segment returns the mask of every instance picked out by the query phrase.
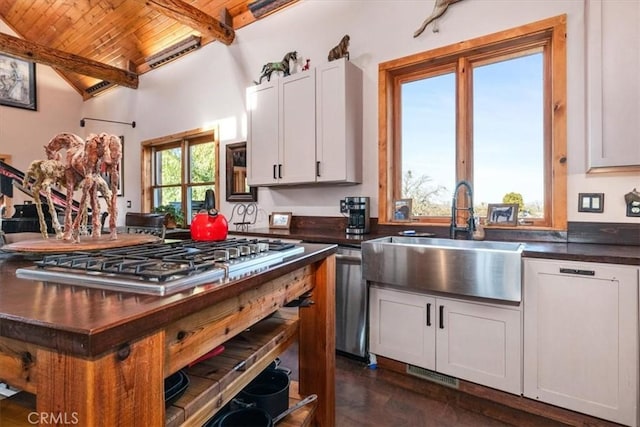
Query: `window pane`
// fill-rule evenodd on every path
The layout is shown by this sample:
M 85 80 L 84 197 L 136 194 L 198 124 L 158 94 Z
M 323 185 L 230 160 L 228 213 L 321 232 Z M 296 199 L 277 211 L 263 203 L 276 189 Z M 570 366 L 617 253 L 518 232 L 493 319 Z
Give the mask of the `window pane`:
M 173 185 L 181 183 L 181 148 L 175 148 L 160 150 L 156 152 L 156 185 Z
M 474 207 L 480 215 L 486 215 L 487 203 L 516 203 L 517 195 L 521 195 L 523 203 L 520 207 L 521 217 L 544 218 L 544 184 L 543 57 L 542 52 L 531 55 L 473 68 L 473 132 L 474 150 L 473 154 L 474 174 Z M 515 193 L 516 198 L 504 200 L 506 194 Z
M 402 198 L 413 198 L 413 215 L 418 216 L 449 216 L 452 193 L 455 183 L 456 126 L 455 121 L 456 116 L 455 75 L 451 73 L 401 84 L 402 138 L 401 168 L 402 178 Z
M 187 199 L 189 203 L 187 207 L 187 217 L 190 219 L 197 213 L 202 209 L 204 209 L 205 201 L 205 193 L 207 189 L 215 190 L 212 186 L 206 185 L 199 186 L 187 187 Z
M 213 141 L 208 143 L 194 144 L 190 146 L 189 153 L 190 157 L 190 182 L 195 183 L 212 182 L 214 181 L 215 163 L 215 145 Z
M 182 201 L 181 186 L 177 186 L 175 187 L 170 187 L 156 188 L 154 191 L 154 200 L 153 207 L 156 208 L 156 207 L 170 205 L 178 209 L 181 209 L 181 199 Z

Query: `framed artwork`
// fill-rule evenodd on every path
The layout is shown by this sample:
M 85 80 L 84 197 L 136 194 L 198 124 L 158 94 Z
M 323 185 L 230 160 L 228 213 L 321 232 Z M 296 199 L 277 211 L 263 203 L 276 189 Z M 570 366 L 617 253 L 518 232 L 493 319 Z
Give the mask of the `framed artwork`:
M 249 187 L 247 181 L 247 151 L 246 142 L 235 143 L 226 145 L 226 200 L 232 202 L 257 202 L 258 187 Z
M 32 110 L 37 110 L 36 97 L 36 88 L 35 63 L 27 61 L 0 53 L 0 105 L 8 106 Z
M 119 136 L 122 146 L 122 155 L 120 161 L 120 174 L 118 183 L 117 196 L 122 198 L 124 195 L 124 135 Z M 107 172 L 101 172 L 102 177 L 108 184 L 110 181 L 110 174 Z
M 602 213 L 604 209 L 604 193 L 579 193 L 578 210 L 580 212 L 589 212 Z
M 489 204 L 487 214 L 487 225 L 493 225 L 516 226 L 517 224 L 519 204 Z
M 292 216 L 292 212 L 273 212 L 270 216 L 269 228 L 278 229 L 289 229 L 291 221 Z
M 394 207 L 393 218 L 394 222 L 408 222 L 412 220 L 412 199 L 399 199 L 394 201 Z

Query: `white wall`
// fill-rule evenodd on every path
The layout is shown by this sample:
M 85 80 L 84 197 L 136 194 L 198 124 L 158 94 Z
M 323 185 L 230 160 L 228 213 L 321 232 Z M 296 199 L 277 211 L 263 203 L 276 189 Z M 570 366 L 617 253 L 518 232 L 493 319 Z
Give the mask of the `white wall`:
M 136 129 L 120 125 L 91 124 L 83 132 L 105 131 L 125 135 L 125 197 L 118 202 L 122 213 L 126 199 L 132 201 L 132 210 L 140 210 L 140 141 L 183 131 L 217 124 L 221 127 L 222 153 L 225 144 L 246 140 L 245 88 L 258 78 L 263 63 L 280 60 L 287 51 L 296 50 L 303 59 L 311 58 L 311 67 L 325 62 L 329 50 L 346 34 L 351 36 L 350 60 L 364 70 L 364 104 L 364 183 L 356 186 L 321 186 L 298 188 L 259 188 L 259 205 L 264 212 L 291 211 L 296 215 L 339 216 L 338 200 L 346 196 L 366 195 L 372 198 L 372 216 L 377 216 L 378 137 L 377 132 L 377 66 L 381 62 L 562 14 L 568 14 L 568 216 L 570 221 L 640 222 L 640 218 L 626 218 L 623 195 L 640 185 L 638 175 L 586 175 L 584 1 L 580 0 L 466 0 L 452 6 L 439 22 L 440 33 L 433 33 L 430 25 L 420 37 L 413 39 L 413 33 L 432 9 L 433 1 L 303 0 L 282 12 L 266 18 L 238 31 L 232 46 L 214 42 L 175 62 L 141 76 L 139 89 L 117 88 L 83 104 L 82 115 L 126 122 L 137 121 Z M 577 196 L 579 192 L 606 192 L 604 214 L 577 213 Z M 229 217 L 232 206 L 225 201 L 220 208 Z M 38 153 L 40 143 L 35 143 L 33 153 Z M 224 169 L 219 179 L 224 182 Z

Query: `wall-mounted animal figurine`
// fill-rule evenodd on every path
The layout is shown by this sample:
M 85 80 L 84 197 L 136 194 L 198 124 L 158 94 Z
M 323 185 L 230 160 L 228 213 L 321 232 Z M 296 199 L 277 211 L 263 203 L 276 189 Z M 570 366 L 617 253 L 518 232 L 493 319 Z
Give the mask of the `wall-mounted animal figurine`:
M 414 38 L 419 36 L 425 29 L 429 23 L 434 22 L 433 31 L 434 33 L 439 31 L 437 23 L 437 19 L 443 15 L 446 11 L 449 6 L 450 5 L 462 0 L 436 0 L 434 6 L 432 13 L 426 18 L 422 24 L 419 29 L 414 32 Z
M 273 62 L 265 64 L 262 69 L 261 74 L 259 81 L 253 83 L 260 84 L 265 76 L 269 82 L 271 75 L 274 71 L 282 72 L 284 77 L 290 75 L 290 61 L 297 62 L 297 51 L 287 52 L 282 61 L 278 62 Z
M 345 57 L 349 60 L 349 51 L 348 51 L 350 39 L 349 35 L 345 35 L 341 40 L 338 45 L 331 49 L 328 55 L 328 61 L 332 61 L 340 58 Z

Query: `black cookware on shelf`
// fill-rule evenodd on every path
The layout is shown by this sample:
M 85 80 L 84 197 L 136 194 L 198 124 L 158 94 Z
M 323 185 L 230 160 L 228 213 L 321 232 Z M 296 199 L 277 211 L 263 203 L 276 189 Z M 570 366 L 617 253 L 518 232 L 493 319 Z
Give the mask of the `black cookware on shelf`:
M 175 402 L 179 397 L 183 395 L 187 388 L 189 384 L 189 379 L 184 371 L 181 370 L 171 375 L 164 380 L 164 393 L 165 407 L 169 406 Z
M 308 396 L 291 407 L 273 417 L 264 409 L 257 407 L 247 407 L 229 412 L 222 416 L 212 424 L 206 424 L 207 427 L 274 427 L 277 423 L 288 415 L 305 405 L 314 401 L 317 399 L 317 395 L 313 394 Z

